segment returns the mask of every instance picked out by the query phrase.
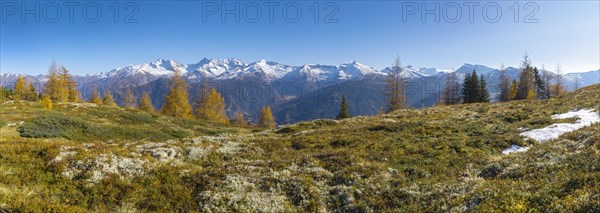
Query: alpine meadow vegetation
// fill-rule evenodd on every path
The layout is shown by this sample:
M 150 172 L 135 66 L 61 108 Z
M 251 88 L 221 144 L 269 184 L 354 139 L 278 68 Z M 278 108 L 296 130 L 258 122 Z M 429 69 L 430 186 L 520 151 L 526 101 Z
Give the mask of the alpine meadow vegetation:
M 20 75 L 13 89 L 0 86 L 0 212 L 600 212 L 600 123 L 590 123 L 542 143 L 525 137 L 525 132 L 569 124 L 582 124 L 578 118 L 553 116 L 583 109 L 599 114 L 600 110 L 600 83 L 567 93 L 560 79 L 534 67 L 525 54 L 518 79 L 510 79 L 504 74 L 500 75 L 498 102 L 492 103 L 485 76 L 469 70 L 461 84 L 456 73 L 448 74 L 437 106 L 410 110 L 406 104 L 405 73 L 397 57 L 385 82 L 388 112 L 370 116 L 353 116 L 349 104 L 355 101 L 341 94 L 336 119 L 320 119 L 289 124 L 278 124 L 270 105 L 263 105 L 257 118 L 238 110 L 229 119 L 226 102 L 220 92 L 205 83 L 192 108 L 188 85 L 178 69 L 167 83 L 169 90 L 158 113 L 150 93 L 145 91 L 138 99 L 128 87 L 124 92 L 104 89 L 102 96 L 96 85 L 83 103 L 68 69 L 51 62 L 48 80 L 40 91 Z M 112 92 L 124 101 L 117 104 Z M 522 148 L 512 153 L 505 152 L 515 147 Z
M 600 123 L 589 126 L 544 143 L 537 143 L 518 135 L 526 129 L 533 129 L 571 120 L 552 121 L 551 116 L 583 107 L 600 111 L 600 84 L 549 99 L 448 105 L 419 109 L 404 109 L 381 115 L 355 117 L 338 120 L 317 120 L 276 127 L 268 106 L 264 106 L 259 127 L 233 125 L 187 117 L 151 113 L 149 96 L 143 95 L 139 103 L 142 110 L 116 106 L 69 102 L 55 102 L 52 110 L 38 102 L 13 100 L 0 102 L 0 210 L 7 212 L 141 212 L 145 211 L 170 212 L 297 212 L 450 212 L 598 212 L 599 208 L 600 177 L 597 168 L 600 146 Z M 505 155 L 501 152 L 512 145 L 529 146 L 529 151 Z M 235 124 L 242 124 L 243 114 L 234 115 Z M 43 98 L 51 102 L 50 95 Z

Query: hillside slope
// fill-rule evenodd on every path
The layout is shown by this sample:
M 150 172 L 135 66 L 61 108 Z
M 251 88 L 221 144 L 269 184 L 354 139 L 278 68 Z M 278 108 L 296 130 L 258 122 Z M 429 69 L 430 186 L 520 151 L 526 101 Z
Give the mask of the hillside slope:
M 85 212 L 144 211 L 275 212 L 290 211 L 329 212 L 351 211 L 452 212 L 484 211 L 495 212 L 600 212 L 600 123 L 564 135 L 541 145 L 518 135 L 526 129 L 537 129 L 558 122 L 573 122 L 573 119 L 553 120 L 550 116 L 587 107 L 600 113 L 600 85 L 593 85 L 555 99 L 542 101 L 517 101 L 506 103 L 461 105 L 398 111 L 383 115 L 340 120 L 319 120 L 283 126 L 275 130 L 258 130 L 215 125 L 200 121 L 176 119 L 119 108 L 96 107 L 90 104 L 59 104 L 55 111 L 41 110 L 36 103 L 7 102 L 0 105 L 0 211 L 46 212 L 51 211 Z M 531 146 L 528 152 L 503 155 L 502 150 L 512 145 Z

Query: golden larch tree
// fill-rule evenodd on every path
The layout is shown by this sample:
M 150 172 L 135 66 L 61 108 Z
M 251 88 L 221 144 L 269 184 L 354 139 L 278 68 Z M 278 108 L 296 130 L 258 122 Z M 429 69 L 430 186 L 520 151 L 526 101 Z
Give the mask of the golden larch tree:
M 33 83 L 30 82 L 28 87 L 26 95 L 26 99 L 30 101 L 37 101 L 38 99 L 38 94 L 37 90 L 33 84 Z
M 70 89 L 69 89 L 72 79 L 68 69 L 61 65 L 58 77 L 58 81 L 57 92 L 56 90 L 57 98 L 56 96 L 57 101 L 62 102 L 70 101 L 69 98 Z
M 210 92 L 206 98 L 202 98 L 200 105 L 197 111 L 198 118 L 220 123 L 229 124 L 229 118 L 226 113 L 225 108 L 225 103 L 224 99 L 221 94 L 217 92 L 215 88 L 212 88 Z
M 151 113 L 155 113 L 155 109 L 152 103 L 149 93 L 145 92 L 144 92 L 139 101 L 138 108 L 140 110 L 147 111 L 145 112 Z
M 567 93 L 567 90 L 561 84 L 557 83 L 550 85 L 550 89 L 552 97 L 557 97 L 562 95 L 563 94 Z
M 537 95 L 535 91 L 535 67 L 532 66 L 528 55 L 525 53 L 523 57 L 522 65 L 521 66 L 519 76 L 519 81 L 517 86 L 516 97 L 517 100 L 530 99 L 537 99 Z
M 100 105 L 102 104 L 102 101 L 99 94 L 98 90 L 96 86 L 94 86 L 93 89 L 92 93 L 91 93 L 88 101 L 91 103 L 94 103 Z
M 234 117 L 232 121 L 232 124 L 236 126 L 247 126 L 247 123 L 244 117 L 243 113 L 238 111 L 234 115 Z
M 69 94 L 68 100 L 71 102 L 79 102 L 80 100 L 80 96 L 79 92 L 77 88 L 77 84 L 75 81 L 71 80 L 69 80 L 68 85 L 68 96 Z
M 14 99 L 17 100 L 21 100 L 26 99 L 27 88 L 26 87 L 26 83 L 24 79 L 20 74 L 17 79 L 16 83 L 14 87 Z
M 47 96 L 54 101 L 59 101 L 60 97 L 60 83 L 58 75 L 58 67 L 55 62 L 56 61 L 52 61 L 50 66 L 48 70 L 48 80 L 45 85 L 44 95 Z
M 510 89 L 508 95 L 508 99 L 510 100 L 514 100 L 516 99 L 517 89 L 517 84 L 516 80 L 513 80 L 510 86 Z
M 189 104 L 188 88 L 187 84 L 182 76 L 180 71 L 176 67 L 175 71 L 176 70 L 171 80 L 172 80 L 169 92 L 163 105 L 160 111 L 162 114 L 176 117 L 187 118 L 192 118 L 192 111 L 190 103 Z
M 131 108 L 135 108 L 136 103 L 136 99 L 134 95 L 128 87 L 124 96 L 124 103 L 125 107 Z
M 261 116 L 258 126 L 262 128 L 274 128 L 276 127 L 276 123 L 270 107 L 268 106 L 266 106 L 261 109 Z
M 115 106 L 117 105 L 114 101 L 113 97 L 110 91 L 107 90 L 104 95 L 103 102 L 102 100 L 103 105 L 110 106 Z
M 53 108 L 53 104 L 51 99 L 50 97 L 45 95 L 41 100 L 42 107 L 45 109 L 51 109 Z
M 530 100 L 536 100 L 537 98 L 537 93 L 533 90 L 529 90 L 528 92 L 527 99 Z

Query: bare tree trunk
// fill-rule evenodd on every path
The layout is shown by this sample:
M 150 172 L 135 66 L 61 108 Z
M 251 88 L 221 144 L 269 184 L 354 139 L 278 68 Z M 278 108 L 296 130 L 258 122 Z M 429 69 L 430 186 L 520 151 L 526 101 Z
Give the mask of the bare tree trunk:
M 557 63 L 556 68 L 556 85 L 554 94 L 557 96 L 558 96 L 562 93 L 561 88 L 563 88 L 563 82 L 562 69 L 559 63 L 558 65 Z
M 442 97 L 440 101 L 444 105 L 451 105 L 458 104 L 460 101 L 460 87 L 456 73 L 453 70 L 452 72 L 447 74 L 446 77 L 446 82 L 443 89 L 441 93 L 441 97 Z
M 394 62 L 391 67 L 386 80 L 388 91 L 388 95 L 390 96 L 390 100 L 388 108 L 388 112 L 391 112 L 397 110 L 406 108 L 406 97 L 404 89 L 405 87 L 404 78 L 402 73 L 403 69 L 399 57 L 397 56 Z

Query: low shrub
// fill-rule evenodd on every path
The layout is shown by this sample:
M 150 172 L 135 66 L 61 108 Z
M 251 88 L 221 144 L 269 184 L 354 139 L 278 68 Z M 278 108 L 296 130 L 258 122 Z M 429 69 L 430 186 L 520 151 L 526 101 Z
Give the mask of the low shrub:
M 329 144 L 330 146 L 335 147 L 346 147 L 351 145 L 352 143 L 353 145 L 352 141 L 347 140 L 343 139 L 334 139 L 336 140 L 332 140 Z
M 183 138 L 190 137 L 191 135 L 191 133 L 187 131 L 183 130 L 176 129 L 166 127 L 168 128 L 163 128 L 161 131 L 170 135 L 176 138 Z
M 285 134 L 297 132 L 297 130 L 289 127 L 284 127 L 282 128 L 277 130 L 276 133 L 279 134 Z
M 296 140 L 292 141 L 292 143 L 291 148 L 295 150 L 299 150 L 307 148 L 309 146 L 303 141 Z
M 512 123 L 528 119 L 529 117 L 528 113 L 525 112 L 521 110 L 517 110 L 510 112 L 505 112 L 507 113 L 497 115 L 499 118 L 509 123 Z
M 498 164 L 492 164 L 486 167 L 480 172 L 479 177 L 486 178 L 484 179 L 494 178 L 501 174 L 504 169 L 504 168 L 502 165 Z
M 528 120 L 528 125 L 533 128 L 540 128 L 551 124 L 554 123 L 552 119 L 549 117 L 535 117 L 535 118 Z
M 119 121 L 120 124 L 145 124 L 156 123 L 156 121 L 154 117 L 152 115 L 139 113 L 129 113 L 121 115 L 121 119 Z
M 21 137 L 42 138 L 65 137 L 69 136 L 67 134 L 88 128 L 89 124 L 84 121 L 78 119 L 65 116 L 61 115 L 55 115 L 51 114 L 49 115 L 45 115 L 35 118 L 28 122 L 26 122 L 18 128 Z
M 114 111 L 107 109 L 109 108 L 99 107 L 101 108 L 93 109 L 88 111 L 87 114 L 90 115 L 100 118 L 110 118 L 110 119 L 119 117 Z
M 389 126 L 377 125 L 379 126 L 374 126 L 367 129 L 370 131 L 377 131 L 394 132 L 398 132 L 400 130 L 399 126 Z

